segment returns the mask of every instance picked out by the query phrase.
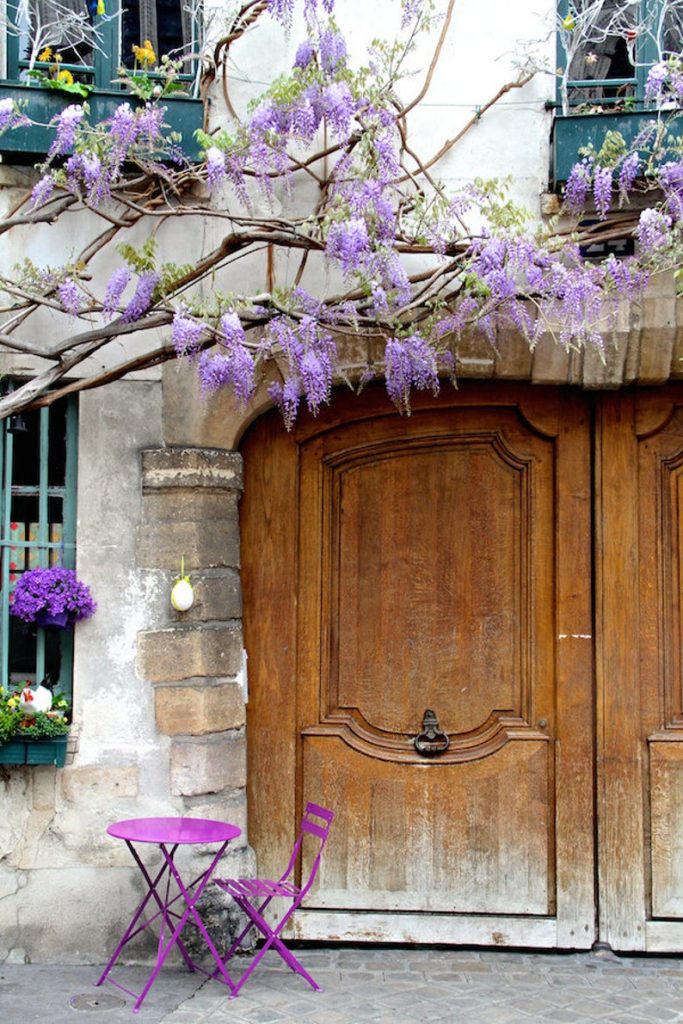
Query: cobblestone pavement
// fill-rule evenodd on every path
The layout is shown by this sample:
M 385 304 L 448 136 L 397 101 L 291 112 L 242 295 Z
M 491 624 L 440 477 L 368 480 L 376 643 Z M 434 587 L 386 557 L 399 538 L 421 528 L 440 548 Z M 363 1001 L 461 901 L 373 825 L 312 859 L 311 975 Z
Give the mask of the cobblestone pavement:
M 569 954 L 370 947 L 303 948 L 296 954 L 324 988 L 319 994 L 290 972 L 275 954 L 268 954 L 237 999 L 228 999 L 224 987 L 178 969 L 164 969 L 138 1015 L 131 1016 L 132 1000 L 112 986 L 92 987 L 97 967 L 66 967 L 4 964 L 0 966 L 0 1021 L 4 1024 L 29 1024 L 35 1020 L 51 1024 L 121 1024 L 251 1024 L 420 1024 L 435 1021 L 456 1024 L 590 1024 L 634 1024 L 683 1021 L 683 957 L 601 957 L 588 954 Z M 118 980 L 138 990 L 149 969 L 138 967 L 118 968 Z

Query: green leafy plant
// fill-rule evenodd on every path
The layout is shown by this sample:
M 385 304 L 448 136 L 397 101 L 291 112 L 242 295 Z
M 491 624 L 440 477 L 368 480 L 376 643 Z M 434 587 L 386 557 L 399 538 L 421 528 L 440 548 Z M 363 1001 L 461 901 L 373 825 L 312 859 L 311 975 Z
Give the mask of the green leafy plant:
M 38 60 L 44 67 L 33 67 L 26 74 L 42 87 L 86 98 L 92 90 L 93 86 L 79 81 L 75 81 L 72 72 L 68 69 L 62 67 L 62 56 L 48 47 L 39 54 Z
M 69 732 L 71 704 L 61 692 L 54 695 L 51 711 L 45 712 L 36 712 L 28 715 L 22 703 L 22 688 L 13 691 L 0 694 L 0 745 L 19 740 L 30 740 L 51 739 L 65 735 Z M 30 685 L 27 680 L 24 689 Z
M 177 79 L 183 67 L 183 59 L 172 59 L 166 54 L 162 55 L 159 65 L 156 65 L 156 55 L 151 42 L 147 40 L 140 46 L 134 44 L 132 48 L 135 59 L 134 69 L 130 70 L 123 65 L 118 68 L 119 78 L 114 81 L 119 84 L 123 84 L 135 96 L 147 102 L 156 100 L 173 95 L 187 95 L 185 88 Z

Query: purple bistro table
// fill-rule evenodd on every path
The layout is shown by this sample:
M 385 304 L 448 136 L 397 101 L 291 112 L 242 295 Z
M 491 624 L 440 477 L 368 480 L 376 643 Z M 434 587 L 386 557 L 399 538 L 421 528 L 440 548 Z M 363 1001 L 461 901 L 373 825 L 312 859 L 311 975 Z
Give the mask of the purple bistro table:
M 190 916 L 202 935 L 217 966 L 214 977 L 225 982 L 231 993 L 235 993 L 235 987 L 196 909 L 197 902 L 213 874 L 229 842 L 241 834 L 241 829 L 234 825 L 209 819 L 169 817 L 132 819 L 116 822 L 107 828 L 108 835 L 125 841 L 147 885 L 147 891 L 96 985 L 100 985 L 106 980 L 136 999 L 132 1010 L 138 1011 L 161 969 L 172 947 L 176 944 L 189 970 L 210 974 L 193 962 L 180 936 Z M 127 989 L 109 975 L 122 950 L 131 940 L 153 924 L 157 919 L 161 919 L 156 964 L 147 982 L 139 995 Z M 178 846 L 220 844 L 208 868 L 189 883 L 184 883 L 174 859 Z M 134 844 L 153 844 L 159 847 L 163 858 L 162 866 L 153 877 L 143 862 Z M 139 923 L 150 900 L 155 902 L 158 909 L 151 917 Z M 171 896 L 172 878 L 180 891 Z

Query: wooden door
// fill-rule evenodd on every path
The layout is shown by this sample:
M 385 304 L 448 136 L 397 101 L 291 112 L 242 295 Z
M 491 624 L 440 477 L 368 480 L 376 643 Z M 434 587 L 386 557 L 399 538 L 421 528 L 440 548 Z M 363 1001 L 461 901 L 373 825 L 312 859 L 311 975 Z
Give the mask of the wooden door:
M 683 585 L 683 390 L 673 387 L 603 396 L 599 406 L 597 441 L 597 595 L 598 797 L 600 904 L 600 937 L 618 950 L 678 951 L 683 947 L 683 628 L 681 616 Z
M 290 437 L 274 414 L 259 420 L 244 442 L 245 482 L 242 517 L 245 629 L 250 675 L 248 721 L 249 835 L 262 873 L 276 873 L 285 864 L 303 801 L 314 800 L 338 812 L 318 882 L 295 924 L 298 937 L 589 947 L 594 940 L 593 755 L 589 428 L 585 401 L 572 392 L 472 385 L 440 398 L 417 401 L 411 417 L 400 417 L 377 392 L 338 402 L 318 420 L 306 419 Z M 439 756 L 425 757 L 413 745 L 429 708 L 450 744 Z

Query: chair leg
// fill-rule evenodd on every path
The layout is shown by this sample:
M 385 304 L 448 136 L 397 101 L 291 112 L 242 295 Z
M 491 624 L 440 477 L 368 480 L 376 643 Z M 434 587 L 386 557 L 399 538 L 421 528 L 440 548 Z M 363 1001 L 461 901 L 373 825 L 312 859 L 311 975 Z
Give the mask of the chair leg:
M 293 913 L 296 907 L 292 905 L 273 931 L 260 913 L 266 904 L 261 905 L 258 910 L 245 899 L 240 899 L 235 896 L 235 900 L 242 910 L 252 920 L 247 929 L 253 926 L 264 936 L 265 942 L 241 977 L 234 982 L 236 990 L 231 994 L 236 995 L 254 971 L 269 948 L 274 947 L 290 969 L 304 978 L 314 990 L 321 991 L 320 987 L 281 939 L 279 933 Z

